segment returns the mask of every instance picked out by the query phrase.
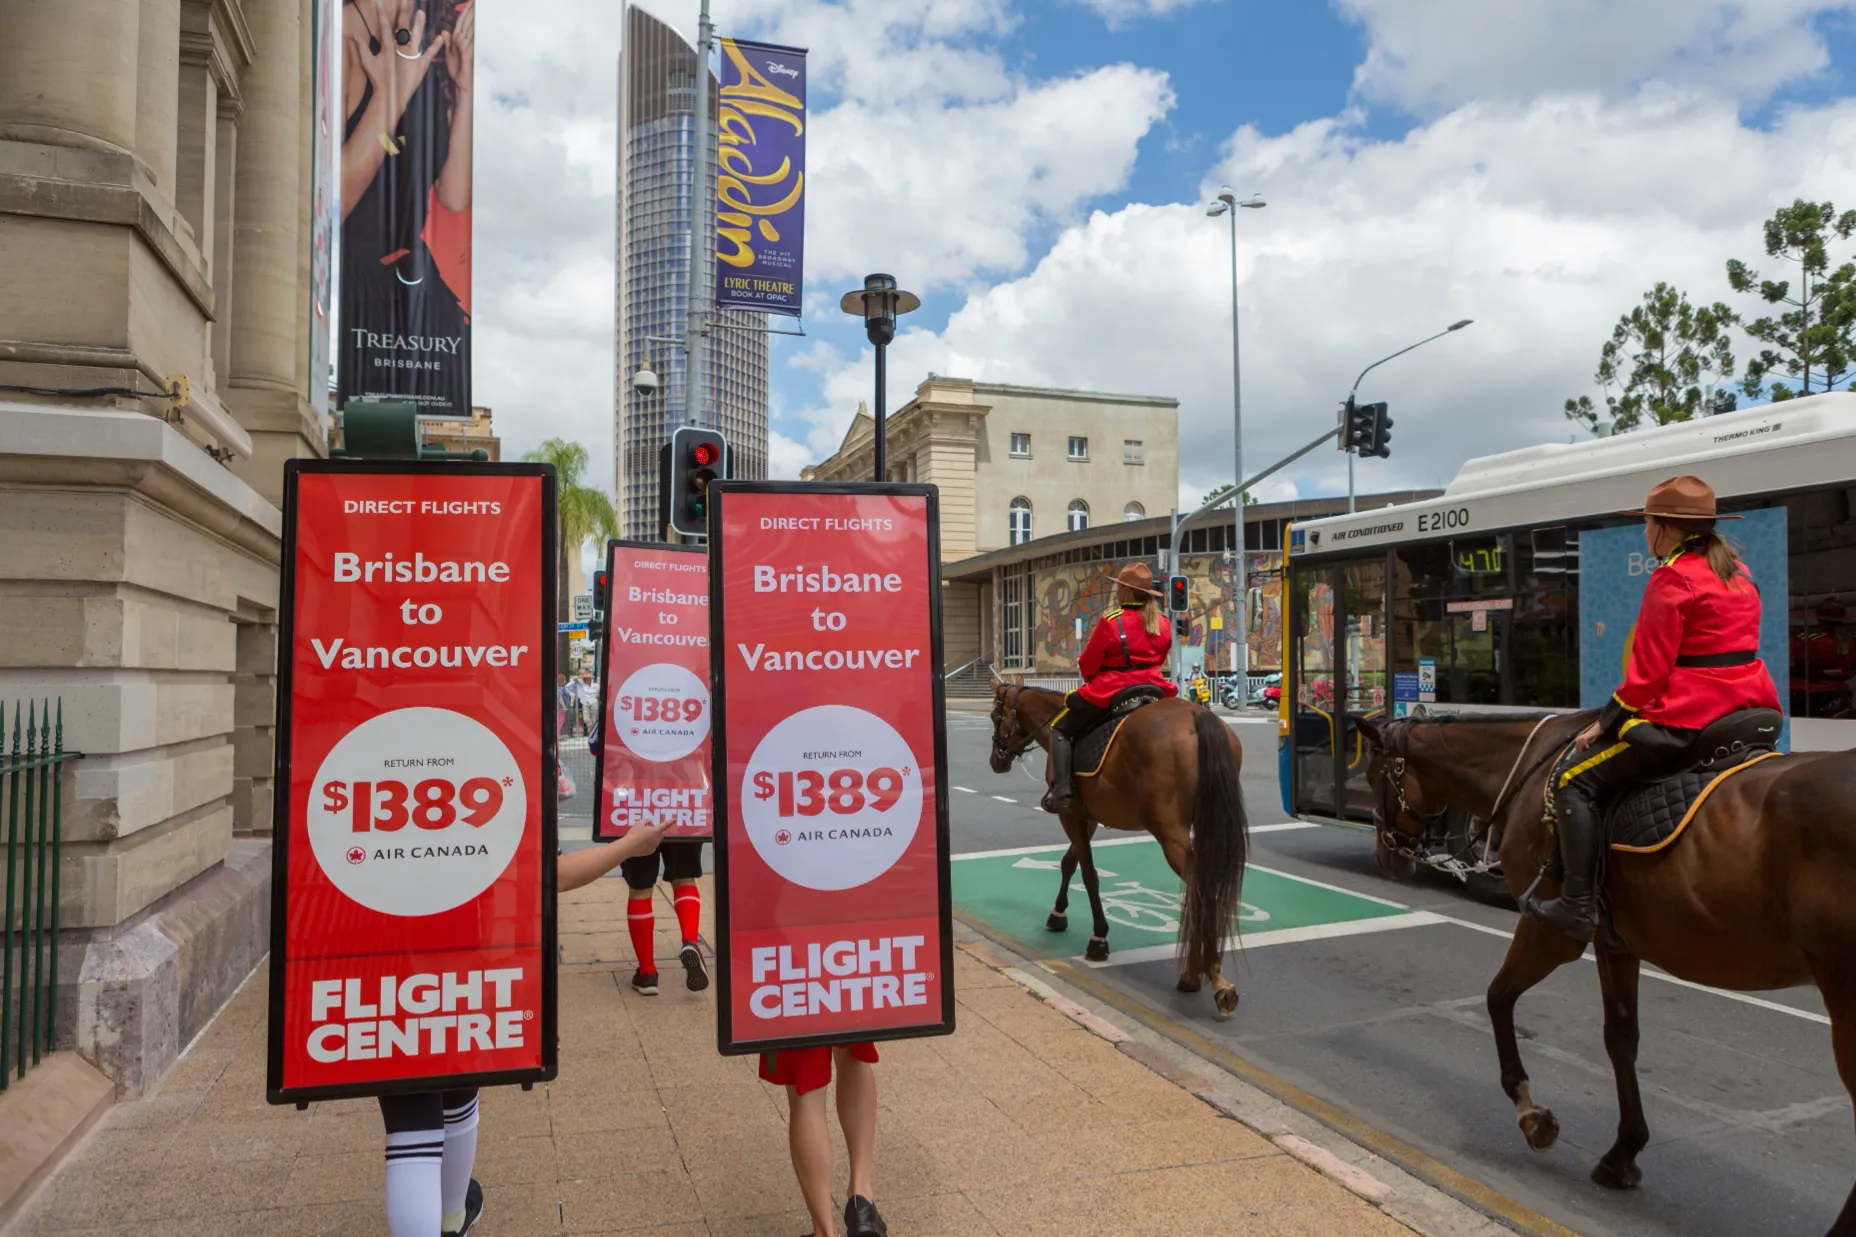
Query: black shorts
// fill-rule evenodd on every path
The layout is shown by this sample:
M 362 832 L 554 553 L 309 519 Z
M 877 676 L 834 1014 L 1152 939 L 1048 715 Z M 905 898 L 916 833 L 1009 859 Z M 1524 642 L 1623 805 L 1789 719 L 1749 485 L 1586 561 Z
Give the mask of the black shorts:
M 666 839 L 653 853 L 624 860 L 621 864 L 622 875 L 630 888 L 638 892 L 647 892 L 656 885 L 661 871 L 665 879 L 672 882 L 698 879 L 702 873 L 702 849 L 705 839 Z
M 476 1088 L 450 1091 L 387 1095 L 377 1098 L 387 1134 L 444 1130 L 448 1114 L 465 1114 L 476 1101 L 478 1094 Z

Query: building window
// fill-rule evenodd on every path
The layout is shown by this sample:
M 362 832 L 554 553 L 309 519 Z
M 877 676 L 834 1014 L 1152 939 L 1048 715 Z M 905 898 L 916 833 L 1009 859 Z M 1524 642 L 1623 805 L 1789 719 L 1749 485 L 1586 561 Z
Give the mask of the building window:
M 1144 462 L 1143 445 L 1143 440 L 1124 440 L 1124 464 L 1139 464 Z
M 1084 500 L 1076 499 L 1069 504 L 1067 512 L 1067 521 L 1068 531 L 1074 532 L 1086 530 L 1089 526 L 1089 506 Z
M 1032 505 L 1028 499 L 1021 496 L 1012 500 L 1009 511 L 1009 545 L 1018 545 L 1029 541 L 1032 536 Z
M 1072 436 L 1068 440 L 1068 458 L 1072 460 L 1088 460 L 1088 441 L 1086 437 Z
M 1010 438 L 1010 456 L 1027 459 L 1031 453 L 1030 435 L 1026 433 L 1011 433 Z
M 1034 564 L 1024 564 L 1000 573 L 1000 609 L 1001 663 L 1005 669 L 1029 670 L 1035 668 L 1036 604 L 1033 588 Z
M 1140 502 L 1129 502 L 1124 506 L 1123 515 L 1124 522 L 1138 521 L 1145 518 L 1145 508 Z

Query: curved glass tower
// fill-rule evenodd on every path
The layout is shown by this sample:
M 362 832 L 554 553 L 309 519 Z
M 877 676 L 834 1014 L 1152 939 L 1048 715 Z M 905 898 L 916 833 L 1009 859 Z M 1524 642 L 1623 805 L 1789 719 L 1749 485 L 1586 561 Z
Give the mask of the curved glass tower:
M 619 101 L 614 406 L 614 504 L 627 538 L 658 540 L 665 534 L 657 525 L 659 447 L 686 418 L 685 358 L 682 346 L 690 283 L 689 187 L 694 160 L 695 50 L 673 27 L 635 4 L 626 4 L 619 68 Z M 729 328 L 765 327 L 765 315 L 728 311 L 707 337 L 704 424 L 722 430 L 731 445 L 736 478 L 759 479 L 766 477 L 767 444 L 768 338 L 764 331 Z M 632 376 L 647 359 L 661 381 L 656 393 L 641 395 L 633 390 Z M 700 277 L 710 287 L 714 277 L 713 243 L 700 245 Z M 718 86 L 712 73 L 705 73 L 714 117 Z M 698 233 L 709 243 L 713 235 L 712 210 Z M 714 165 L 709 166 L 707 202 L 713 202 Z

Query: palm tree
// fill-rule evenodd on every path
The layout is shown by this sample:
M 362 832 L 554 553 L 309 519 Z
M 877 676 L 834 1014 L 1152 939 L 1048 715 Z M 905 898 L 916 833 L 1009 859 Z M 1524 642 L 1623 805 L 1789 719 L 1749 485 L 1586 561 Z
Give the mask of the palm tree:
M 567 565 L 569 552 L 577 554 L 588 538 L 598 537 L 602 540 L 618 537 L 618 523 L 609 498 L 601 490 L 579 483 L 590 459 L 586 448 L 578 443 L 551 437 L 525 456 L 525 460 L 552 464 L 557 472 L 557 507 L 559 526 L 559 560 L 557 564 L 557 622 L 570 621 L 572 616 Z M 557 638 L 557 666 L 563 674 L 568 668 L 569 638 L 561 633 Z

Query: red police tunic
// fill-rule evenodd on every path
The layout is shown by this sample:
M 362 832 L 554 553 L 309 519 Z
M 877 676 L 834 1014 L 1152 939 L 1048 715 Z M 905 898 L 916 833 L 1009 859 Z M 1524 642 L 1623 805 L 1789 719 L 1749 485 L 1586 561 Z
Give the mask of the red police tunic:
M 1677 728 L 1698 729 L 1744 708 L 1781 708 L 1770 673 L 1757 655 L 1761 606 L 1759 595 L 1744 565 L 1734 586 L 1725 586 L 1709 565 L 1706 555 L 1683 545 L 1652 572 L 1642 601 L 1625 679 L 1612 700 L 1625 713 L 1620 729 L 1628 729 L 1631 718 Z M 1618 710 L 1608 710 L 1608 718 L 1617 717 Z
M 1177 695 L 1177 687 L 1160 673 L 1169 656 L 1172 636 L 1169 620 L 1162 615 L 1157 634 L 1149 635 L 1144 628 L 1141 609 L 1116 609 L 1107 612 L 1096 626 L 1080 658 L 1079 669 L 1086 683 L 1077 691 L 1090 704 L 1105 706 L 1121 690 L 1141 683 L 1160 687 L 1168 696 Z

